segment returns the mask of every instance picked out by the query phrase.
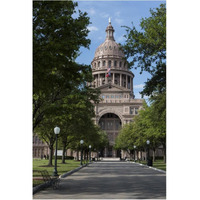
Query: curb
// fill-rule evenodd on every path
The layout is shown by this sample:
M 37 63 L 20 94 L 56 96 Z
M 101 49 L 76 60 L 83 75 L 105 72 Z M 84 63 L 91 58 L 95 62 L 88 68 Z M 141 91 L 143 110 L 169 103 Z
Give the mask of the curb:
M 90 164 L 88 163 L 89 164 L 85 164 L 77 168 L 66 173 L 59 176 L 59 179 L 64 178 L 78 171 L 82 168 L 87 166 L 88 165 Z M 45 188 L 46 188 L 50 185 L 48 183 L 45 183 L 41 184 L 37 186 L 33 187 L 33 195 L 38 192 Z
M 66 173 L 59 176 L 59 178 L 64 178 L 78 171 L 82 168 L 87 166 L 87 164 L 85 164 L 77 168 Z
M 41 184 L 37 186 L 33 187 L 33 195 L 43 189 L 47 187 L 48 185 L 48 183 L 44 183 L 42 184 Z
M 141 166 L 147 167 L 154 170 L 165 173 L 166 175 L 166 171 L 159 169 L 149 166 L 145 165 L 140 163 L 134 162 L 129 161 L 129 163 L 133 163 L 137 164 Z

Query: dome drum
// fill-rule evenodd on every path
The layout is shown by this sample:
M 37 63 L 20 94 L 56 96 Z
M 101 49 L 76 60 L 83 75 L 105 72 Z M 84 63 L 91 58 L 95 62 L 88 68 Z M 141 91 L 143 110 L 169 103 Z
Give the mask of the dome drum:
M 116 58 L 112 59 L 108 58 L 110 59 L 97 59 L 93 60 L 91 64 L 92 64 L 92 68 L 93 72 L 95 70 L 103 69 L 107 69 L 110 64 L 111 69 L 117 69 L 124 70 L 128 70 L 128 66 L 127 62 L 123 59 Z

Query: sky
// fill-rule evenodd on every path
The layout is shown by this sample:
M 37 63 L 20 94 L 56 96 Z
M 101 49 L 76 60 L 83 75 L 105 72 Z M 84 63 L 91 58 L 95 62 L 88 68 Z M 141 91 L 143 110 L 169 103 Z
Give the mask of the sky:
M 157 8 L 161 3 L 165 3 L 165 1 L 86 1 L 80 0 L 82 1 L 78 1 L 78 7 L 76 8 L 82 11 L 87 12 L 91 23 L 88 27 L 90 31 L 88 37 L 91 41 L 90 48 L 88 49 L 84 48 L 80 48 L 81 54 L 77 59 L 77 62 L 81 64 L 86 64 L 90 65 L 92 60 L 93 60 L 95 51 L 98 46 L 104 42 L 106 35 L 105 29 L 108 25 L 109 16 L 111 19 L 111 24 L 115 30 L 114 35 L 115 41 L 118 43 L 125 44 L 125 38 L 126 30 L 123 26 L 132 27 L 132 22 L 137 29 L 137 30 L 141 30 L 139 25 L 142 18 L 150 17 L 150 9 Z M 140 69 L 135 69 L 131 69 L 135 76 L 133 82 L 135 98 L 141 98 L 140 91 L 142 91 L 144 84 L 149 77 L 150 79 L 150 75 L 147 71 L 140 74 Z M 143 98 L 148 99 L 147 96 Z

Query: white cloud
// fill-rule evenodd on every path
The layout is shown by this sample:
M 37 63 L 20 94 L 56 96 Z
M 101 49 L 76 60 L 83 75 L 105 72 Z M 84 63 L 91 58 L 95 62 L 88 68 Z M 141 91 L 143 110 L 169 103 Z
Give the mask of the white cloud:
M 141 98 L 141 94 L 139 93 L 134 93 L 136 99 L 140 99 Z
M 149 100 L 149 96 L 144 95 L 142 99 L 142 96 L 139 92 L 135 92 L 137 93 L 134 93 L 135 97 L 135 99 L 141 99 Z
M 88 13 L 91 15 L 95 15 L 96 14 L 96 10 L 95 12 L 94 8 L 90 8 L 90 10 L 88 10 Z
M 90 31 L 98 31 L 99 29 L 95 26 L 89 26 L 88 29 Z
M 147 100 L 149 99 L 149 96 L 144 95 L 143 98 Z
M 143 89 L 144 85 L 145 84 L 140 84 L 138 85 L 134 85 L 133 88 L 136 89 Z
M 103 18 L 109 18 L 110 15 L 107 13 L 102 13 L 99 15 Z
M 115 16 L 118 17 L 120 17 L 120 11 L 116 11 L 118 12 L 115 12 Z
M 124 21 L 123 19 L 119 18 L 115 18 L 115 21 L 116 23 L 121 25 Z

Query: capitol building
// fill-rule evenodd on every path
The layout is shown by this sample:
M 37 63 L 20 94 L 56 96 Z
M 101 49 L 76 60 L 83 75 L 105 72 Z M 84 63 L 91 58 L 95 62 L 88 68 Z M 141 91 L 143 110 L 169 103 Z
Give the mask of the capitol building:
M 133 121 L 134 116 L 138 114 L 138 112 L 142 107 L 144 99 L 135 99 L 133 91 L 133 83 L 134 75 L 128 68 L 128 64 L 125 58 L 125 56 L 118 43 L 115 42 L 114 35 L 114 29 L 109 19 L 109 23 L 106 29 L 106 37 L 104 42 L 96 49 L 94 57 L 91 63 L 92 67 L 93 81 L 91 86 L 95 88 L 99 88 L 101 92 L 101 102 L 95 105 L 95 112 L 96 116 L 94 120 L 96 124 L 100 126 L 102 130 L 106 131 L 109 139 L 109 146 L 104 148 L 104 150 L 100 153 L 102 157 L 126 157 L 124 151 L 118 151 L 113 148 L 115 141 L 120 129 L 123 125 Z

